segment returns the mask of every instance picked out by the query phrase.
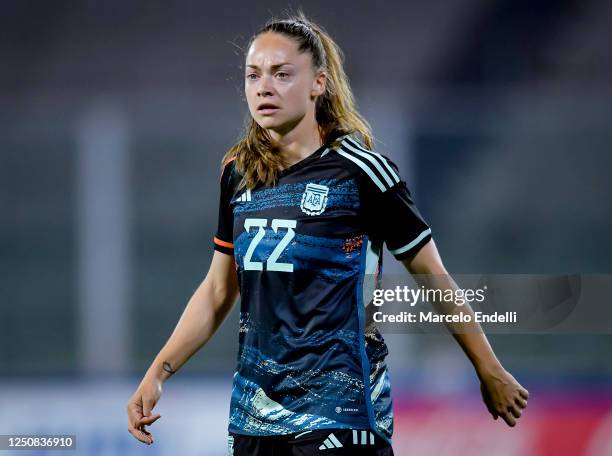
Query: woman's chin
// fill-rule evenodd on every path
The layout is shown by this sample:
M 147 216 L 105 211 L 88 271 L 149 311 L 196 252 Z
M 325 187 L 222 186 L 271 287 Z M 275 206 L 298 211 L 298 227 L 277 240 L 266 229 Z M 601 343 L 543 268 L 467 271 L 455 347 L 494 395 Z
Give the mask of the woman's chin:
M 291 125 L 285 122 L 281 122 L 270 119 L 265 119 L 257 122 L 261 127 L 265 129 L 282 135 L 286 133 L 291 130 Z
M 256 121 L 260 127 L 270 131 L 272 131 L 280 135 L 285 135 L 295 128 L 299 123 L 301 119 L 288 120 L 286 119 L 283 120 L 269 117 L 270 118 L 261 118 L 256 120 Z

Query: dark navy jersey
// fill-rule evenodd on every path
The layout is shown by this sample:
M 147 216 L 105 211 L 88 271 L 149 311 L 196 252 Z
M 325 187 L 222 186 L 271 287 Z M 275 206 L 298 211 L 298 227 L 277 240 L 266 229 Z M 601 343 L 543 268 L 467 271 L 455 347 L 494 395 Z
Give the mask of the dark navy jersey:
M 231 160 L 222 171 L 218 228 L 214 241 L 214 249 L 234 256 L 240 287 L 239 349 L 230 407 L 229 428 L 231 432 L 250 435 L 274 435 L 329 428 L 370 429 L 390 442 L 393 429 L 392 399 L 386 361 L 387 347 L 378 329 L 365 315 L 371 299 L 371 279 L 375 287 L 382 270 L 382 244 L 399 260 L 409 258 L 431 239 L 431 230 L 418 211 L 396 165 L 386 156 L 367 150 L 355 135 L 347 135 L 325 145 L 304 159 L 281 171 L 277 185 L 238 189 L 241 177 Z

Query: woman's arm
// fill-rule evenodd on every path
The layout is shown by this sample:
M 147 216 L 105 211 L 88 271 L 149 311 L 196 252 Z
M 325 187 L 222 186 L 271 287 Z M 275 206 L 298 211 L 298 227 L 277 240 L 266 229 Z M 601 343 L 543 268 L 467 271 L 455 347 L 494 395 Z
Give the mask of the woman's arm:
M 504 369 L 494 353 L 479 323 L 475 321 L 474 314 L 468 302 L 459 307 L 453 303 L 436 302 L 432 304 L 438 313 L 449 314 L 460 311 L 471 316 L 470 322 L 447 323 L 447 327 L 472 363 L 481 382 L 481 391 L 485 405 L 495 420 L 500 415 L 509 426 L 514 426 L 521 415 L 521 409 L 527 407 L 528 391 L 519 384 L 513 376 Z M 427 288 L 444 290 L 449 289 L 456 290 L 458 286 L 446 271 L 434 242 L 433 238 L 414 256 L 403 261 L 404 266 L 414 275 L 416 281 Z
M 172 375 L 211 338 L 232 308 L 238 296 L 238 283 L 233 256 L 222 253 L 215 250 L 209 271 L 187 304 L 174 330 L 166 343 L 155 358 L 128 404 L 128 431 L 139 440 L 148 444 L 153 443 L 152 435 L 144 428 L 160 418 L 159 414 L 151 415 L 151 411 L 161 396 L 161 385 Z
M 233 256 L 224 254 L 215 250 L 208 274 L 193 295 L 186 306 L 171 336 L 152 363 L 146 375 L 152 375 L 163 381 L 167 380 L 176 371 L 211 338 L 232 308 L 238 296 L 238 285 Z

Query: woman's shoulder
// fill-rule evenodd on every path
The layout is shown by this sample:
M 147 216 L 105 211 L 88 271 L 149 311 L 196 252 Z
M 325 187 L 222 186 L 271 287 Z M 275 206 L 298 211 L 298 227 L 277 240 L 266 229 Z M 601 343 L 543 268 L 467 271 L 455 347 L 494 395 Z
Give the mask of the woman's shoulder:
M 344 162 L 345 166 L 349 166 L 359 176 L 361 180 L 384 192 L 394 186 L 400 179 L 397 165 L 386 155 L 376 152 L 373 148 L 369 148 L 354 134 L 349 134 L 340 138 L 333 144 L 332 149 L 338 159 Z
M 224 159 L 222 162 L 222 167 L 221 171 L 220 180 L 221 184 L 225 186 L 231 187 L 235 186 L 237 181 L 239 181 L 242 177 L 236 168 L 236 157 L 235 156 Z

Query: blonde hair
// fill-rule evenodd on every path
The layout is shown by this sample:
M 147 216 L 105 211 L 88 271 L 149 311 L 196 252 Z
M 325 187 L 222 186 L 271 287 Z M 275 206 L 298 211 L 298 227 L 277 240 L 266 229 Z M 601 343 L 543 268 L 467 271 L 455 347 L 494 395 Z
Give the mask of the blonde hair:
M 315 116 L 323 144 L 328 144 L 345 135 L 359 133 L 365 146 L 371 149 L 373 145 L 373 138 L 370 125 L 357 111 L 354 97 L 343 64 L 344 57 L 341 49 L 321 27 L 307 19 L 301 10 L 297 14 L 281 20 L 272 18 L 258 31 L 250 39 L 247 50 L 259 35 L 266 32 L 279 33 L 295 40 L 299 45 L 299 52 L 310 52 L 315 70 L 326 72 L 327 79 L 325 92 L 317 98 L 315 105 Z M 279 171 L 286 165 L 280 153 L 280 148 L 267 131 L 256 123 L 252 116 L 248 115 L 243 137 L 227 151 L 222 160 L 222 167 L 235 158 L 235 168 L 243 177 L 239 187 L 254 188 L 257 184 L 272 185 L 276 183 Z

